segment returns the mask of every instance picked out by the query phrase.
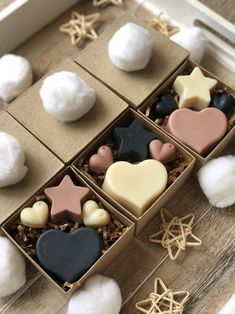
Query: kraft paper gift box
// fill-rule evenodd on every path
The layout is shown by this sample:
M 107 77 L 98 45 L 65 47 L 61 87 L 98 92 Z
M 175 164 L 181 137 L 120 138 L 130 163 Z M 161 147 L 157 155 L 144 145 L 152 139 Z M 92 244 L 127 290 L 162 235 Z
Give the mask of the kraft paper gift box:
M 55 176 L 32 197 L 22 206 L 21 206 L 14 212 L 12 216 L 7 219 L 2 226 L 2 230 L 7 237 L 11 240 L 34 266 L 60 291 L 64 294 L 69 296 L 77 289 L 91 276 L 95 274 L 99 274 L 108 267 L 108 266 L 132 240 L 134 235 L 134 224 L 105 200 L 87 183 L 77 174 L 75 170 L 70 167 L 66 167 L 62 172 Z M 108 248 L 85 274 L 77 281 L 71 284 L 66 284 L 58 280 L 47 272 L 38 262 L 36 256 L 30 256 L 27 252 L 15 238 L 16 230 L 13 230 L 13 225 L 19 221 L 19 216 L 22 209 L 26 207 L 31 207 L 38 197 L 41 199 L 44 189 L 51 186 L 57 186 L 61 181 L 65 175 L 69 175 L 75 184 L 82 186 L 88 187 L 91 191 L 96 201 L 101 203 L 104 208 L 117 220 L 123 225 L 125 229 L 122 235 Z
M 149 26 L 144 22 L 136 18 L 131 14 L 125 14 L 99 36 L 99 38 L 90 44 L 79 56 L 76 60 L 76 62 L 102 82 L 130 104 L 135 110 L 165 81 L 188 57 L 188 52 Z M 108 54 L 108 43 L 117 30 L 129 22 L 134 23 L 144 27 L 148 30 L 153 40 L 153 52 L 150 61 L 145 69 L 132 72 L 126 72 L 113 65 Z
M 16 184 L 5 188 L 0 188 L 0 223 L 4 221 L 8 217 L 21 205 L 30 197 L 53 176 L 63 168 L 63 163 L 58 159 L 41 143 L 21 125 L 11 116 L 7 112 L 3 111 L 0 114 L 0 131 L 5 132 L 16 138 L 19 142 L 25 154 L 25 164 L 28 168 L 28 171 L 24 179 Z
M 83 176 L 88 183 L 96 189 L 98 193 L 112 204 L 123 213 L 123 214 L 134 222 L 136 226 L 136 236 L 146 225 L 158 212 L 164 205 L 173 196 L 176 191 L 180 189 L 187 180 L 193 168 L 195 162 L 195 158 L 173 139 L 162 131 L 156 128 L 143 117 L 135 111 L 130 108 L 103 133 L 91 144 L 85 149 L 81 153 L 73 162 L 73 166 L 79 174 Z M 103 178 L 98 182 L 92 174 L 87 171 L 87 167 L 88 161 L 91 155 L 95 154 L 100 146 L 109 143 L 112 137 L 112 133 L 115 127 L 124 127 L 129 126 L 134 119 L 138 119 L 146 129 L 156 134 L 157 139 L 158 139 L 165 143 L 167 142 L 175 145 L 179 154 L 184 161 L 185 166 L 178 177 L 170 184 L 162 195 L 158 197 L 156 201 L 139 217 L 137 217 L 116 201 L 101 189 Z
M 45 76 L 47 76 L 59 71 L 71 71 L 78 74 L 80 78 L 93 88 L 95 89 L 97 97 L 94 107 L 84 116 L 80 119 L 74 122 L 61 122 L 51 116 L 44 110 L 39 93 L 44 77 L 27 91 L 20 97 L 16 99 L 8 109 L 9 113 L 13 116 L 31 132 L 36 137 L 43 143 L 59 158 L 65 163 L 68 163 L 118 116 L 127 108 L 127 104 L 115 94 L 70 59 L 65 59 L 52 71 Z
M 235 91 L 212 74 L 194 62 L 189 60 L 187 60 L 159 89 L 158 89 L 143 105 L 142 105 L 138 111 L 140 114 L 145 116 L 149 122 L 173 138 L 186 148 L 191 154 L 195 156 L 197 163 L 197 167 L 201 166 L 211 159 L 219 156 L 229 142 L 234 138 L 235 134 L 235 126 L 234 128 L 235 120 L 235 109 L 227 118 L 229 126 L 230 123 L 230 129 L 226 133 L 224 137 L 204 156 L 200 155 L 192 149 L 167 131 L 166 127 L 160 125 L 155 122 L 149 115 L 149 111 L 159 95 L 167 90 L 171 89 L 174 82 L 177 76 L 182 75 L 186 75 L 190 74 L 193 69 L 197 66 L 202 70 L 204 76 L 212 78 L 217 80 L 218 82 L 214 90 L 225 90 L 229 93 L 235 98 Z

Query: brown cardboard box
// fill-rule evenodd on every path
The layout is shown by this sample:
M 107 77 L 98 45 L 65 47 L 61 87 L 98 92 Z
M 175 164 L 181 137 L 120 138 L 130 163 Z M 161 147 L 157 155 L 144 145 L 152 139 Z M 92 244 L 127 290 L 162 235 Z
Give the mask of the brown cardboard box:
M 2 229 L 3 231 L 19 249 L 34 266 L 46 277 L 52 284 L 64 294 L 69 295 L 77 289 L 91 276 L 95 274 L 100 273 L 111 263 L 130 242 L 133 238 L 134 234 L 134 224 L 108 203 L 85 182 L 71 167 L 67 167 L 61 172 L 56 176 L 49 181 L 43 188 L 26 202 L 24 206 L 20 206 L 16 212 L 3 224 Z M 50 186 L 54 186 L 58 185 L 66 174 L 70 175 L 74 182 L 80 185 L 88 187 L 95 195 L 98 201 L 102 203 L 105 209 L 106 209 L 118 219 L 124 226 L 128 228 L 118 240 L 106 251 L 86 273 L 72 286 L 65 290 L 62 288 L 62 284 L 60 284 L 53 279 L 37 262 L 37 261 L 30 257 L 26 252 L 15 240 L 11 235 L 11 229 L 12 223 L 18 219 L 21 211 L 24 207 L 32 206 L 35 200 L 35 196 L 42 194 L 45 188 Z
M 149 221 L 153 218 L 169 199 L 173 196 L 175 192 L 181 188 L 187 179 L 193 168 L 195 162 L 195 158 L 182 147 L 173 139 L 160 130 L 156 128 L 140 115 L 133 110 L 129 109 L 129 110 L 122 114 L 120 118 L 116 121 L 101 135 L 79 155 L 75 161 L 73 162 L 73 166 L 89 183 L 92 186 L 96 189 L 98 193 L 110 202 L 114 206 L 120 210 L 123 214 L 134 222 L 136 226 L 136 235 L 140 234 L 139 233 Z M 117 202 L 113 199 L 98 186 L 97 183 L 81 170 L 81 161 L 89 158 L 92 154 L 96 153 L 98 148 L 102 145 L 104 145 L 105 141 L 112 136 L 113 128 L 123 126 L 128 126 L 137 117 L 143 125 L 152 132 L 156 134 L 157 138 L 164 142 L 173 143 L 176 147 L 179 152 L 188 160 L 188 166 L 183 172 L 165 191 L 142 215 L 138 218 Z
M 216 79 L 218 82 L 216 88 L 222 89 L 226 88 L 229 93 L 235 97 L 235 91 L 228 86 L 224 83 L 219 80 L 212 74 L 194 62 L 188 60 L 152 95 L 140 108 L 138 112 L 142 115 L 152 124 L 173 138 L 186 148 L 192 155 L 194 155 L 197 161 L 197 167 L 201 166 L 211 159 L 219 155 L 235 135 L 235 127 L 232 128 L 215 147 L 208 155 L 204 157 L 200 155 L 179 140 L 160 126 L 155 123 L 155 122 L 145 115 L 146 109 L 154 103 L 158 95 L 165 91 L 167 88 L 171 87 L 173 83 L 177 76 L 182 74 L 186 70 L 192 71 L 192 69 L 196 66 L 200 67 L 202 71 L 206 77 L 210 77 Z
M 63 70 L 75 72 L 92 87 L 96 90 L 97 96 L 97 100 L 95 105 L 92 110 L 76 122 L 64 123 L 57 120 L 48 114 L 44 109 L 39 94 L 43 79 L 39 81 L 13 103 L 7 111 L 11 114 L 65 163 L 70 161 L 89 143 L 105 128 L 122 112 L 127 108 L 127 104 L 111 91 L 71 60 L 65 59 L 52 71 L 47 75 Z
M 140 20 L 130 14 L 126 14 L 121 18 L 116 21 L 116 22 L 100 35 L 98 39 L 90 44 L 79 56 L 76 61 L 90 73 L 100 80 L 114 91 L 121 97 L 127 101 L 134 109 L 138 108 L 173 72 L 183 63 L 188 56 L 188 52 Z M 142 70 L 133 72 L 126 72 L 119 69 L 114 65 L 112 63 L 108 54 L 108 44 L 113 35 L 117 30 L 128 22 L 136 23 L 146 28 L 152 36 L 154 43 L 153 53 L 150 61 L 146 68 Z
M 30 197 L 44 184 L 61 169 L 63 168 L 63 163 L 60 161 L 45 147 L 11 116 L 7 112 L 3 111 L 0 114 L 0 131 L 5 132 L 15 137 L 20 143 L 24 151 L 26 159 L 25 165 L 30 169 L 22 181 L 15 185 L 0 189 L 0 223 L 8 217 L 22 204 Z

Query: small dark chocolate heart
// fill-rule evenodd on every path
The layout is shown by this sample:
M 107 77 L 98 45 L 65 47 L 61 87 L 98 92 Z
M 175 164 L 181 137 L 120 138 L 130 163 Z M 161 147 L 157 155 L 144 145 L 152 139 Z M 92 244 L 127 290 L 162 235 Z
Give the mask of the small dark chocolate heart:
M 231 95 L 226 92 L 221 93 L 223 94 L 216 94 L 212 95 L 211 100 L 210 106 L 218 109 L 222 111 L 226 114 L 227 114 L 233 110 L 234 107 L 235 109 L 235 100 Z
M 155 118 L 164 118 L 164 117 L 169 115 L 178 108 L 178 107 L 174 99 L 170 93 L 163 93 L 163 94 L 159 96 L 159 98 L 155 103 L 153 106 L 153 111 Z
M 49 230 L 45 232 L 38 238 L 36 246 L 36 255 L 41 265 L 50 273 L 56 276 L 56 277 L 64 282 L 73 282 L 79 279 L 96 261 L 100 257 L 103 246 L 103 242 L 94 229 L 85 227 L 83 227 L 72 233 L 67 233 L 57 230 Z

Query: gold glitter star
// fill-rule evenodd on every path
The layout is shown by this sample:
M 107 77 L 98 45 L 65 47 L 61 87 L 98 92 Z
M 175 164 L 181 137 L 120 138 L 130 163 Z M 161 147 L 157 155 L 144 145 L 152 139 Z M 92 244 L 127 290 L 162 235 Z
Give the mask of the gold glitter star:
M 184 306 L 189 296 L 188 291 L 180 291 L 174 292 L 166 287 L 164 283 L 160 278 L 156 278 L 154 282 L 154 292 L 150 294 L 148 299 L 136 303 L 136 309 L 143 313 L 148 314 L 171 314 L 175 313 L 176 314 L 180 314 L 183 312 Z
M 124 5 L 123 4 L 123 0 L 93 0 L 93 5 L 96 6 L 100 6 L 106 4 L 106 5 L 111 4 L 118 6 Z
M 79 14 L 79 13 L 74 11 L 71 15 L 71 19 L 66 23 L 60 26 L 59 30 L 63 33 L 67 34 L 70 36 L 72 45 L 76 45 L 77 44 L 82 40 L 87 38 L 93 40 L 97 38 L 98 38 L 98 36 L 94 28 L 94 26 L 97 21 L 100 17 L 99 13 L 92 14 L 87 16 Z
M 161 209 L 161 217 L 162 223 L 159 231 L 150 236 L 149 240 L 154 243 L 158 243 L 168 250 L 168 254 L 171 260 L 175 260 L 179 256 L 180 252 L 186 249 L 186 247 L 199 246 L 202 244 L 201 240 L 195 236 L 192 232 L 192 225 L 195 218 L 193 214 L 189 214 L 181 218 L 177 217 L 173 217 L 166 209 Z

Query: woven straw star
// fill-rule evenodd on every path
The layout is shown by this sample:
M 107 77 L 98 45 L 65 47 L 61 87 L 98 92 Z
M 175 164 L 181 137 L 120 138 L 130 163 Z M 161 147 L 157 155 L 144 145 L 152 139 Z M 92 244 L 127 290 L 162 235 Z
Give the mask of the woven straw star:
M 72 45 L 75 45 L 85 39 L 89 39 L 93 40 L 97 38 L 98 38 L 98 36 L 94 28 L 95 24 L 100 17 L 99 13 L 92 14 L 87 16 L 79 14 L 79 13 L 74 11 L 71 15 L 71 19 L 66 23 L 60 26 L 59 30 L 63 33 L 67 34 L 70 36 Z
M 183 313 L 184 305 L 188 299 L 189 295 L 188 291 L 180 291 L 174 292 L 166 287 L 164 283 L 160 278 L 156 278 L 154 282 L 154 292 L 150 294 L 148 299 L 136 303 L 136 309 L 143 313 L 148 314 L 179 314 Z
M 179 27 L 171 25 L 169 21 L 165 18 L 163 13 L 162 11 L 159 15 L 147 21 L 148 24 L 155 29 L 165 36 L 169 37 L 178 32 L 179 32 Z
M 117 6 L 121 6 L 123 4 L 123 0 L 93 0 L 93 4 L 94 6 L 98 6 L 112 4 Z
M 200 246 L 202 243 L 200 239 L 195 236 L 192 232 L 192 225 L 195 218 L 193 214 L 189 214 L 181 218 L 177 217 L 173 217 L 166 209 L 162 209 L 160 214 L 162 222 L 161 226 L 159 231 L 149 237 L 150 242 L 161 244 L 164 249 L 165 247 L 168 251 L 168 254 L 171 260 L 175 260 L 179 256 L 180 252 L 185 250 L 187 247 Z

